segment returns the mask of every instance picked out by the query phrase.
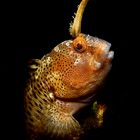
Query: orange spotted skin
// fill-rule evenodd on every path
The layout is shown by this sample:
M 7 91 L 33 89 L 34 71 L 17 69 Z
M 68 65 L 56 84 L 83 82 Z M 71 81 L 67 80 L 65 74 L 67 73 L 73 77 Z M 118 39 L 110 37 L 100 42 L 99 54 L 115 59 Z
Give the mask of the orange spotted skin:
M 111 61 L 113 57 L 113 51 L 109 51 L 111 45 L 107 42 L 98 38 L 93 37 L 89 35 L 80 34 L 73 40 L 68 40 L 61 43 L 54 48 L 50 53 L 46 55 L 40 60 L 38 60 L 38 64 L 39 64 L 35 70 L 31 75 L 31 77 L 28 82 L 25 91 L 25 102 L 26 122 L 27 128 L 29 135 L 30 139 L 38 140 L 40 136 L 44 135 L 48 135 L 54 137 L 58 137 L 70 139 L 74 139 L 74 137 L 79 136 L 82 130 L 81 126 L 77 120 L 73 116 L 78 110 L 82 108 L 88 104 L 88 102 L 84 103 L 79 103 L 84 99 L 88 99 L 96 94 L 95 90 L 101 83 L 106 76 L 110 69 L 111 65 Z
M 75 98 L 86 95 L 88 93 L 84 91 L 90 89 L 90 85 L 92 89 L 93 84 L 88 84 L 90 83 L 94 83 L 94 85 L 98 85 L 98 84 L 102 78 L 104 78 L 110 67 L 110 59 L 109 59 L 103 55 L 106 55 L 102 49 L 103 47 L 107 47 L 104 45 L 109 45 L 109 43 L 105 42 L 105 41 L 94 38 L 94 40 L 90 40 L 90 37 L 83 35 L 85 34 L 80 34 L 77 38 L 72 41 L 74 42 L 68 41 L 67 41 L 59 45 L 51 52 L 50 57 L 53 58 L 54 62 L 52 62 L 52 72 L 57 73 L 61 79 L 63 85 L 61 85 L 59 80 L 60 87 L 57 88 L 55 94 L 57 97 L 64 98 Z M 94 62 L 95 61 L 101 63 L 101 65 L 99 69 Z M 78 46 L 83 48 L 78 50 Z M 94 87 L 93 91 L 96 88 Z M 93 41 L 93 45 L 91 42 Z M 89 43 L 86 42 L 89 41 Z

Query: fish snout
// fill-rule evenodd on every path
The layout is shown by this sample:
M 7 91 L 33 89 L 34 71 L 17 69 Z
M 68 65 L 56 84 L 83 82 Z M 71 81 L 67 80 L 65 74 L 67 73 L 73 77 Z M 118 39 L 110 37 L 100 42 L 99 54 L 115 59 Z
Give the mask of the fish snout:
M 109 62 L 107 63 L 111 62 L 112 58 L 113 60 L 114 55 L 114 51 L 110 51 L 111 45 L 111 44 L 105 41 L 101 41 L 99 42 L 95 45 L 94 56 L 94 66 L 96 70 L 100 69 L 103 65 L 103 64 Z

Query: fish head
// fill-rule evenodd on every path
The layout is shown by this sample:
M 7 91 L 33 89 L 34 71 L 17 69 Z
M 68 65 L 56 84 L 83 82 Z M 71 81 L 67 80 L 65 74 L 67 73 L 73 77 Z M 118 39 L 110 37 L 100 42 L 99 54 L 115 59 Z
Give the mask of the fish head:
M 110 51 L 111 44 L 104 40 L 84 34 L 80 33 L 75 39 L 71 40 L 67 40 L 57 45 L 51 52 L 49 57 L 52 58 L 51 69 L 51 74 L 54 75 L 54 80 L 52 81 L 56 84 L 54 84 L 53 88 L 55 92 L 55 96 L 59 98 L 70 99 L 76 99 L 85 96 L 93 94 L 95 94 L 94 91 L 100 84 L 106 76 L 110 69 L 111 65 L 111 60 L 113 59 L 114 53 L 113 51 Z

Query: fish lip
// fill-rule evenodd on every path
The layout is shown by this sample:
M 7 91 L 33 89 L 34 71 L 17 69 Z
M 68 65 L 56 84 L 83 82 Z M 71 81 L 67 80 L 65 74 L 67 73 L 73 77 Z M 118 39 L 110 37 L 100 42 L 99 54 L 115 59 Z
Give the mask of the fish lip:
M 106 41 L 106 46 L 103 50 L 106 56 L 106 58 L 111 59 L 113 59 L 114 55 L 114 51 L 111 50 L 111 43 L 107 42 Z
M 107 58 L 109 59 L 113 59 L 114 57 L 114 51 L 110 50 L 108 53 Z
M 101 47 L 101 49 L 103 52 L 103 53 L 102 57 L 106 59 L 112 60 L 114 57 L 114 51 L 111 50 L 111 43 L 110 43 L 106 41 L 105 40 L 105 45 Z
M 100 69 L 103 65 L 103 64 L 107 62 L 111 62 L 111 61 L 114 57 L 114 51 L 110 50 L 111 46 L 111 45 L 109 42 L 108 44 L 100 48 L 102 52 L 100 55 L 97 55 L 97 58 L 93 60 L 94 67 L 96 70 Z
M 102 47 L 102 51 L 103 50 L 105 54 L 108 54 L 110 50 L 111 46 L 111 43 L 108 43 L 108 41 L 105 47 Z

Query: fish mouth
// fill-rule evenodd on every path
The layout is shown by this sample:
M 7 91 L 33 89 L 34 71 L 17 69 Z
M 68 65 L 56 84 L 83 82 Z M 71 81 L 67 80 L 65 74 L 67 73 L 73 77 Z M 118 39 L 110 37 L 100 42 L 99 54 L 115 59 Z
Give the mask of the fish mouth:
M 111 44 L 109 43 L 104 43 L 106 44 L 102 44 L 100 48 L 99 46 L 99 51 L 101 51 L 101 55 L 103 55 L 98 57 L 100 57 L 104 58 L 102 59 L 112 60 L 114 56 L 114 51 L 110 50 L 111 46 Z
M 106 44 L 101 47 L 101 48 L 104 53 L 105 56 L 109 59 L 113 59 L 114 53 L 115 52 L 110 50 L 111 46 L 111 44 L 109 43 L 104 43 Z
M 109 42 L 99 39 L 96 38 L 96 39 L 93 45 L 94 49 L 94 51 L 92 63 L 93 63 L 96 70 L 100 69 L 105 63 L 109 64 L 113 58 L 114 56 L 114 51 L 110 50 L 111 46 L 111 44 Z
M 114 51 L 110 50 L 111 47 L 111 43 L 108 42 L 104 40 L 97 37 L 95 37 L 88 35 L 83 34 L 84 37 L 89 47 L 90 46 L 92 48 L 93 52 L 92 51 L 93 59 L 92 57 L 90 61 L 92 66 L 93 62 L 96 70 L 97 69 L 101 68 L 104 62 L 111 62 L 112 58 L 113 60 L 114 55 Z

